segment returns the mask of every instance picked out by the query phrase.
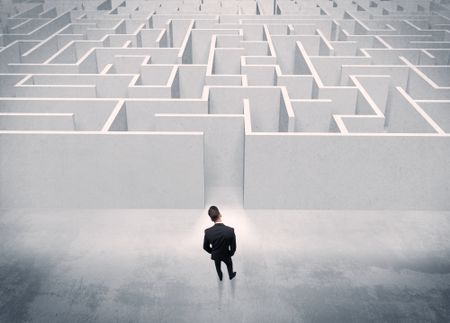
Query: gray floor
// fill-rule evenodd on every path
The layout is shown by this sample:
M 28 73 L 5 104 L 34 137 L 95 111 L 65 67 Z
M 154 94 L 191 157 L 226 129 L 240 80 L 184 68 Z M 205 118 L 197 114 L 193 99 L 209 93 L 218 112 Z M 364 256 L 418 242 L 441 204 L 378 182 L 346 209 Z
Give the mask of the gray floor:
M 227 277 L 221 284 L 217 279 L 212 262 L 202 248 L 203 230 L 212 224 L 203 210 L 0 210 L 0 322 L 271 322 L 450 322 L 450 212 L 276 211 L 258 211 L 226 206 L 222 211 L 225 223 L 234 227 L 237 235 L 237 251 L 234 260 L 237 278 L 230 282 Z

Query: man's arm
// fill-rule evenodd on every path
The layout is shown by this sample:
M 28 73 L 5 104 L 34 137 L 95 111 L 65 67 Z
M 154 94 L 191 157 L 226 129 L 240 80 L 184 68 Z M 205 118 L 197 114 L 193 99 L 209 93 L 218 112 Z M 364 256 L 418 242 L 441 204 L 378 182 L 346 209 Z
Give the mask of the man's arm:
M 230 255 L 233 256 L 236 250 L 236 236 L 234 232 L 234 228 L 232 233 L 233 235 L 230 245 Z
M 206 252 L 211 253 L 212 251 L 212 247 L 211 249 L 210 245 L 208 238 L 207 240 L 206 233 L 205 234 L 203 244 L 203 248 Z

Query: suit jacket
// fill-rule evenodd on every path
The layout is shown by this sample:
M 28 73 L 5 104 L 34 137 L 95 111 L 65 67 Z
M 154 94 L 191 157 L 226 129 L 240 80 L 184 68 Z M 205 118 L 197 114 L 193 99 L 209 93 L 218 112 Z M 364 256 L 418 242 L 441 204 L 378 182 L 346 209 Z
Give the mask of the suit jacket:
M 236 237 L 234 232 L 234 228 L 227 226 L 222 223 L 215 223 L 212 227 L 205 229 L 205 233 L 204 237 L 203 248 L 206 251 L 211 254 L 211 259 L 216 260 L 221 260 L 230 259 L 234 254 L 236 250 Z

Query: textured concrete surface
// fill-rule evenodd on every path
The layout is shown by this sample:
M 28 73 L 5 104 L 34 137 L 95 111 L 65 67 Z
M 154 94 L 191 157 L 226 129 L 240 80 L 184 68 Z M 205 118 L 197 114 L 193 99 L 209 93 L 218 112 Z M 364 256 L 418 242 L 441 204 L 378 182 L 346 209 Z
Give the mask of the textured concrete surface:
M 285 322 L 448 322 L 450 318 L 450 212 L 298 211 L 261 211 L 230 207 L 222 209 L 225 223 L 236 228 L 237 252 L 234 258 L 237 280 L 218 282 L 212 262 L 202 248 L 203 229 L 211 225 L 205 210 L 0 210 L 0 322 L 20 322 Z

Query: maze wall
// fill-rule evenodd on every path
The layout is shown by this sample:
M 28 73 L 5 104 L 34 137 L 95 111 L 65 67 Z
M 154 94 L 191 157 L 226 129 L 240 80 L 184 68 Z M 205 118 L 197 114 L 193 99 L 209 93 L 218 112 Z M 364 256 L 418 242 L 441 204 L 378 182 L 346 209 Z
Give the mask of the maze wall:
M 241 194 L 243 207 L 250 208 L 373 209 L 450 209 L 450 3 L 446 0 L 151 0 L 69 0 L 20 1 L 2 0 L 0 50 L 0 206 L 5 207 L 101 207 L 202 208 L 209 193 L 217 188 L 226 188 Z M 221 204 L 220 195 L 214 203 Z

